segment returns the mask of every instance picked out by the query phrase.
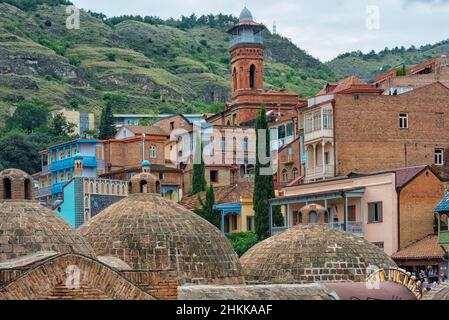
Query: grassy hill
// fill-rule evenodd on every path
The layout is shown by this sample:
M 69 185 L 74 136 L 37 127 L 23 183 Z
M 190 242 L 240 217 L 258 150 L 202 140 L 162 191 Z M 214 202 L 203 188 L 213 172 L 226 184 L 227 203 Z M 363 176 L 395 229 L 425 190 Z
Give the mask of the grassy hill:
M 404 64 L 408 67 L 415 65 L 437 56 L 445 55 L 449 55 L 449 39 L 433 45 L 426 45 L 419 48 L 412 47 L 405 49 L 404 47 L 391 49 L 386 49 L 378 53 L 373 52 L 366 54 L 359 52 L 352 52 L 341 55 L 326 64 L 334 73 L 339 78 L 344 78 L 352 75 L 356 75 L 361 78 L 368 81 L 372 80 L 375 76 L 399 65 Z
M 18 5 L 14 0 L 0 1 L 0 115 L 10 113 L 19 102 L 37 100 L 50 104 L 52 108 L 75 106 L 82 111 L 93 111 L 98 115 L 106 92 L 122 93 L 129 97 L 129 106 L 115 112 L 146 113 L 156 108 L 163 112 L 185 112 L 204 111 L 208 104 L 225 102 L 229 97 L 230 77 L 229 73 L 228 36 L 222 27 L 198 26 L 183 28 L 168 25 L 123 19 L 113 23 L 95 14 L 81 11 L 80 30 L 68 30 L 65 25 L 67 16 L 64 5 L 42 5 L 40 0 L 32 7 L 21 5 L 23 10 L 6 2 Z M 334 81 L 335 77 L 330 69 L 281 36 L 271 34 L 266 31 L 265 88 L 286 88 L 303 96 L 312 96 L 328 81 Z

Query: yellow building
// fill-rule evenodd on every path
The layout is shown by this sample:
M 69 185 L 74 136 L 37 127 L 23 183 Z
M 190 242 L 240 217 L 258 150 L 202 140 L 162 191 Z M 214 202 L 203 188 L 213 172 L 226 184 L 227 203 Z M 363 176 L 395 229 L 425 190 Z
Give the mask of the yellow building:
M 254 184 L 253 179 L 249 178 L 248 179 L 237 184 L 229 186 L 214 188 L 215 198 L 215 204 L 214 208 L 220 216 L 221 220 L 221 229 L 224 234 L 228 234 L 255 231 L 254 220 L 253 200 Z M 180 203 L 187 208 L 192 210 L 202 208 L 197 195 L 185 197 Z M 205 199 L 205 194 L 201 193 L 201 198 Z
M 61 109 L 56 111 L 52 112 L 52 115 L 55 116 L 58 114 L 62 114 L 66 118 L 68 122 L 77 125 L 74 129 L 74 133 L 79 135 L 82 139 L 86 137 L 86 131 L 95 129 L 94 114 L 92 113 L 81 112 L 73 110 Z

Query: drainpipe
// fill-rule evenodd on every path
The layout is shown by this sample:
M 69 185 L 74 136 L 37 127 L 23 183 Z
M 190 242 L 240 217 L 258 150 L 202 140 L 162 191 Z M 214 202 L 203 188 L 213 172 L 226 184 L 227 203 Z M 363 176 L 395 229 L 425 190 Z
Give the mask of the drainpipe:
M 145 139 L 146 135 L 144 134 L 141 136 L 143 137 L 142 142 L 142 163 L 145 159 Z

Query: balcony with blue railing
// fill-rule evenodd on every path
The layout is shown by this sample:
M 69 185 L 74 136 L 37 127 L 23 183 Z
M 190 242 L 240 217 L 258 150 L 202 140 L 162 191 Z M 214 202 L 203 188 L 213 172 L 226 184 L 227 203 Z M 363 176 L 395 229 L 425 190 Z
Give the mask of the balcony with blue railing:
M 50 169 L 52 172 L 57 171 L 73 168 L 74 166 L 74 158 L 72 157 L 66 159 L 54 161 L 50 164 Z M 95 156 L 84 156 L 83 161 L 83 166 L 86 167 L 97 167 L 97 160 Z
M 235 36 L 234 36 L 230 39 L 229 46 L 232 47 L 239 44 L 258 44 L 263 45 L 264 41 L 262 36 L 254 35 L 237 35 Z
M 53 184 L 51 188 L 52 194 L 62 193 L 63 189 L 63 188 L 66 184 L 68 182 L 63 182 L 59 183 Z
M 329 227 L 332 229 L 343 231 L 354 234 L 356 236 L 364 238 L 364 231 L 363 224 L 360 222 L 347 222 L 347 228 L 345 223 L 329 223 Z M 294 226 L 288 227 L 282 226 L 280 227 L 272 227 L 271 231 L 271 235 L 273 236 L 284 232 Z

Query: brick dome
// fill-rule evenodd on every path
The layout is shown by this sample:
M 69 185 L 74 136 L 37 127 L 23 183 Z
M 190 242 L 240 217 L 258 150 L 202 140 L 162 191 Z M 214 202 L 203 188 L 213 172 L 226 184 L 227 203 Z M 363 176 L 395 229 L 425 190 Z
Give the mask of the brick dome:
M 135 270 L 175 270 L 181 284 L 189 283 L 202 284 L 241 284 L 245 282 L 239 260 L 228 241 L 217 228 L 194 213 L 173 202 L 167 200 L 158 195 L 144 192 L 131 194 L 125 199 L 109 207 L 82 226 L 78 230 L 92 245 L 98 256 L 113 256 L 119 258 L 128 264 Z
M 278 235 L 272 237 L 258 244 L 251 249 L 240 259 L 247 282 L 255 284 L 296 284 L 322 282 L 364 281 L 371 272 L 374 265 L 380 268 L 397 267 L 390 257 L 374 245 L 363 239 L 348 233 L 332 229 L 324 224 L 304 224 L 295 227 Z
M 32 177 L 20 170 L 14 169 L 8 169 L 0 172 L 0 262 L 42 251 L 55 251 L 61 253 L 76 253 L 88 256 L 93 256 L 94 252 L 88 242 L 81 237 L 61 218 L 50 210 L 40 205 L 38 202 L 30 200 L 32 197 L 32 186 L 25 183 L 28 179 L 32 184 Z

